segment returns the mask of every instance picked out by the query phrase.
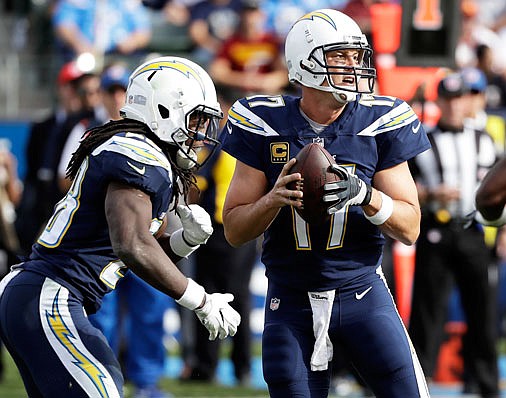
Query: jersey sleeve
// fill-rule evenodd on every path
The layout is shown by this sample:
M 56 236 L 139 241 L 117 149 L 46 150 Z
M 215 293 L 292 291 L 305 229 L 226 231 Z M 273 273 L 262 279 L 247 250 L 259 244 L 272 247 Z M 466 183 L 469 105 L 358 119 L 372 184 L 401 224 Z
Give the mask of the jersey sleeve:
M 140 162 L 122 154 L 114 153 L 110 153 L 102 162 L 104 169 L 104 175 L 108 180 L 121 182 L 135 187 L 147 193 L 152 196 L 164 190 L 172 185 L 165 171 L 158 166 L 153 165 Z
M 397 99 L 392 110 L 380 118 L 382 121 L 377 130 L 379 133 L 376 137 L 378 145 L 378 158 L 377 171 L 389 168 L 411 159 L 420 153 L 430 149 L 430 144 L 425 130 L 423 125 L 411 107 L 404 101 Z
M 110 181 L 117 181 L 136 188 L 150 195 L 153 206 L 154 215 L 163 213 L 167 211 L 173 191 L 172 170 L 168 160 L 161 150 L 143 136 L 124 134 L 126 135 L 116 135 L 93 151 L 92 155 L 101 163 L 103 178 Z
M 261 170 L 265 170 L 265 160 L 262 155 L 264 152 L 265 138 L 270 135 L 278 135 L 260 115 L 254 112 L 248 105 L 246 99 L 242 99 L 235 102 L 228 112 L 228 120 L 220 136 L 223 150 L 238 160 L 256 169 Z

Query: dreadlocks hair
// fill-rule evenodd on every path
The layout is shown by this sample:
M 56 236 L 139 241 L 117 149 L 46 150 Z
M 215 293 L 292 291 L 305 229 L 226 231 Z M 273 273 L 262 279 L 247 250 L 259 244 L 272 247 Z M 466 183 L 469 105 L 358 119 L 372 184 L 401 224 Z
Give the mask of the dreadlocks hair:
M 81 165 L 85 158 L 91 154 L 93 150 L 119 132 L 125 132 L 138 133 L 144 135 L 156 143 L 166 155 L 171 165 L 174 181 L 180 180 L 181 184 L 173 183 L 173 196 L 174 202 L 173 209 L 177 206 L 179 198 L 182 195 L 186 204 L 189 192 L 192 186 L 198 190 L 196 183 L 196 178 L 191 170 L 181 168 L 175 163 L 176 153 L 178 149 L 175 145 L 171 145 L 158 138 L 144 123 L 130 119 L 121 119 L 123 120 L 110 121 L 104 125 L 92 128 L 85 132 L 78 148 L 73 154 L 66 170 L 66 177 L 72 181 L 74 180 Z

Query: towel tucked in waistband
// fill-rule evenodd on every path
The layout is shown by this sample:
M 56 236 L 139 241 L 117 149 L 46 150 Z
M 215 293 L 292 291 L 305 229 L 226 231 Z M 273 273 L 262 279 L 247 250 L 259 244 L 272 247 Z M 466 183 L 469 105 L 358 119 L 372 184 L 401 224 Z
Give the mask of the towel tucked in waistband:
M 313 328 L 315 338 L 315 342 L 310 364 L 311 364 L 311 371 L 319 371 L 328 369 L 328 362 L 332 360 L 333 354 L 333 346 L 328 334 L 328 332 L 335 294 L 335 290 L 329 290 L 331 291 L 319 292 L 308 292 L 309 300 L 312 308 Z

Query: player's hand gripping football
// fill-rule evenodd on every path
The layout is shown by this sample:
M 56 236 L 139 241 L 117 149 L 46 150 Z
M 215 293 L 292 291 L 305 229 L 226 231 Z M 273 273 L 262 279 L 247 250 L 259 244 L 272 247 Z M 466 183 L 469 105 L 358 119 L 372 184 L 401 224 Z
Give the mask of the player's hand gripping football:
M 234 336 L 240 323 L 241 318 L 238 312 L 228 304 L 235 298 L 232 294 L 228 293 L 224 294 L 218 293 L 209 294 L 205 293 L 205 304 L 200 308 L 194 310 L 201 323 L 206 327 L 209 332 L 209 340 L 215 340 L 216 338 L 223 339 L 229 335 Z
M 296 207 L 302 207 L 303 203 L 302 198 L 303 193 L 300 187 L 302 183 L 302 179 L 300 173 L 292 173 L 291 170 L 296 162 L 296 158 L 292 158 L 285 164 L 269 194 L 271 198 L 270 203 L 271 201 L 273 207 L 282 207 L 288 205 Z
M 330 167 L 331 171 L 338 175 L 342 181 L 327 183 L 324 186 L 324 191 L 323 202 L 330 204 L 326 211 L 330 214 L 336 213 L 338 211 L 348 205 L 356 205 L 363 206 L 370 203 L 372 194 L 372 187 L 355 175 L 348 172 L 347 169 L 336 164 L 332 164 Z
M 176 211 L 181 221 L 183 229 L 183 236 L 185 241 L 192 246 L 195 246 L 206 243 L 209 238 L 213 233 L 213 229 L 210 216 L 201 206 L 194 204 L 187 205 L 178 205 Z

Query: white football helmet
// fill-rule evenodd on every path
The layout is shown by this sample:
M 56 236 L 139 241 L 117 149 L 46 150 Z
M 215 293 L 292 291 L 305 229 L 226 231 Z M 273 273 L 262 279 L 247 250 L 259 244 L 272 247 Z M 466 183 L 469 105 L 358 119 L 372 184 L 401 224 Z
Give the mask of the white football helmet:
M 296 21 L 287 35 L 285 46 L 285 56 L 291 82 L 298 82 L 302 85 L 324 91 L 332 92 L 337 101 L 344 103 L 356 100 L 356 93 L 373 93 L 376 72 L 371 63 L 372 50 L 366 38 L 354 20 L 339 11 L 331 9 L 321 9 L 309 13 L 303 16 Z M 360 66 L 345 65 L 333 66 L 328 64 L 325 53 L 337 50 L 359 50 Z M 333 81 L 332 76 L 340 76 L 350 81 L 342 86 Z M 361 82 L 361 77 L 366 80 Z
M 219 144 L 217 137 L 219 125 L 219 120 L 223 118 L 223 113 L 217 100 L 216 90 L 214 84 L 206 71 L 195 63 L 185 58 L 170 56 L 165 56 L 152 59 L 139 66 L 131 75 L 126 93 L 126 102 L 120 112 L 122 117 L 136 120 L 144 123 L 162 140 L 179 148 L 176 160 L 179 166 L 187 169 L 200 166 L 208 159 L 197 161 L 197 156 L 192 147 L 195 141 L 204 141 L 215 149 Z

